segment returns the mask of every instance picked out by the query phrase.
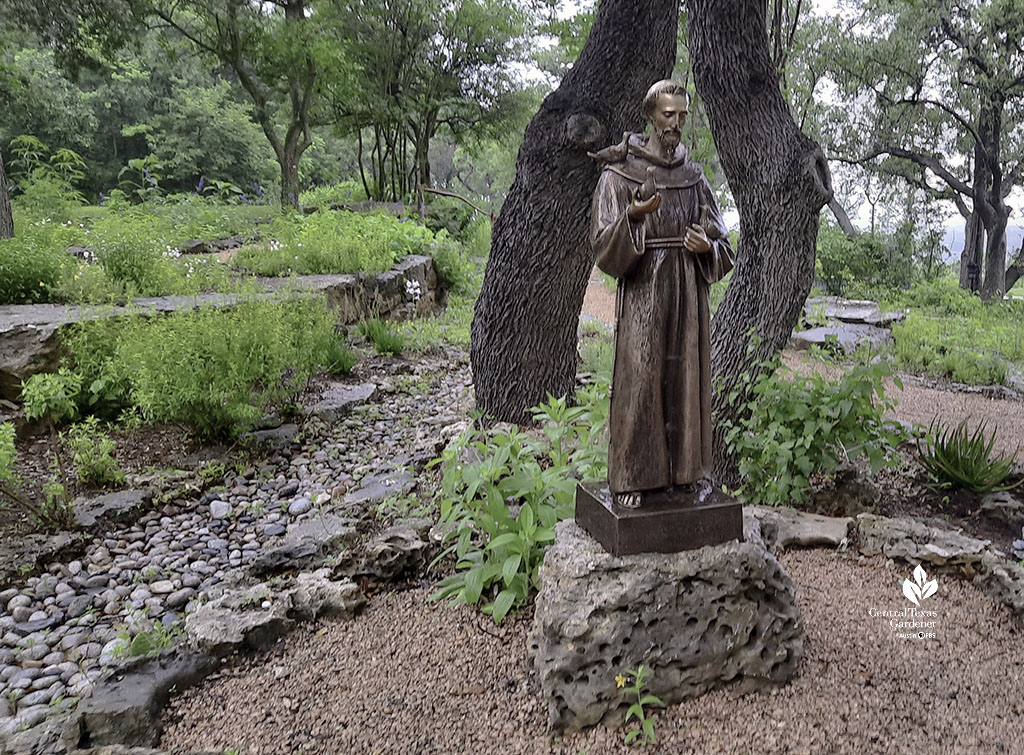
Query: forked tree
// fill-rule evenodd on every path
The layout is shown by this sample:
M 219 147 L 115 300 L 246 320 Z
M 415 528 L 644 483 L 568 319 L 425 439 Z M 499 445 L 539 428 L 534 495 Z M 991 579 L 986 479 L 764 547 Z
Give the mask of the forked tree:
M 577 365 L 576 327 L 593 258 L 587 239 L 590 200 L 599 172 L 585 151 L 619 141 L 622 132 L 641 126 L 638 104 L 650 83 L 667 75 L 673 65 L 678 7 L 667 0 L 604 0 L 580 58 L 528 127 L 518 158 L 516 178 L 494 230 L 493 247 L 472 327 L 472 362 L 478 406 L 496 420 L 526 421 L 526 409 L 552 396 L 572 393 Z M 714 408 L 717 421 L 733 416 L 736 410 L 721 399 L 737 384 L 737 377 L 785 345 L 812 284 L 819 213 L 832 197 L 830 174 L 822 151 L 797 126 L 780 91 L 777 72 L 769 51 L 764 4 L 742 0 L 687 0 L 690 52 L 697 91 L 704 101 L 719 157 L 741 216 L 738 262 L 726 296 L 712 324 L 712 356 L 716 378 L 721 381 Z M 718 478 L 730 479 L 733 465 L 719 452 Z M 748 349 L 752 329 L 758 332 L 760 345 Z
M 576 330 L 593 256 L 588 239 L 590 200 L 601 170 L 586 153 L 619 141 L 625 131 L 638 131 L 642 125 L 640 102 L 651 83 L 670 75 L 675 62 L 679 0 L 603 0 L 580 56 L 555 91 L 547 96 L 526 131 L 516 164 L 516 176 L 493 230 L 492 247 L 472 326 L 471 358 L 478 406 L 497 419 L 521 422 L 528 420 L 527 409 L 544 401 L 548 394 L 559 396 L 573 393 L 577 366 Z

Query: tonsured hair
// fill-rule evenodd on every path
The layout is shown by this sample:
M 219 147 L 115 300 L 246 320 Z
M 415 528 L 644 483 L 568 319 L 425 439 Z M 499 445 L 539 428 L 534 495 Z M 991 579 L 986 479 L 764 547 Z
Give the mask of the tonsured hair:
M 659 96 L 664 94 L 673 95 L 680 95 L 686 98 L 688 103 L 689 98 L 684 86 L 670 79 L 666 79 L 657 82 L 650 87 L 644 98 L 642 106 L 642 110 L 644 117 L 650 120 Z

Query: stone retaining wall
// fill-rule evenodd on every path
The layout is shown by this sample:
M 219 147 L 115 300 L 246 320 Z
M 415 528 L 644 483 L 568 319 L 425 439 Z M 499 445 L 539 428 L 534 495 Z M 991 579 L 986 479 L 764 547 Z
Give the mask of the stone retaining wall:
M 62 354 L 60 331 L 70 324 L 83 321 L 141 314 L 172 312 L 202 306 L 229 307 L 254 295 L 212 293 L 198 296 L 180 296 L 136 299 L 130 305 L 118 306 L 57 305 L 51 304 L 0 306 L 0 399 L 15 400 L 19 399 L 21 382 L 38 373 L 56 371 Z M 412 255 L 402 260 L 391 270 L 381 274 L 316 275 L 258 279 L 268 293 L 254 296 L 279 297 L 294 289 L 325 293 L 328 304 L 336 313 L 339 323 L 347 324 L 369 317 L 395 317 L 403 315 L 412 297 L 407 291 L 407 284 L 418 284 L 419 298 L 415 306 L 418 314 L 433 313 L 443 304 L 444 296 L 432 258 L 428 256 Z

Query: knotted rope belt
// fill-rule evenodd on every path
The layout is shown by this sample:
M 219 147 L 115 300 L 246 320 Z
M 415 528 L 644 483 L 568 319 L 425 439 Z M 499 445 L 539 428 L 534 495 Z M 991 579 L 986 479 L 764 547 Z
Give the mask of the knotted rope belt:
M 645 248 L 658 248 L 679 247 L 684 245 L 684 237 L 672 237 L 670 238 L 645 239 Z

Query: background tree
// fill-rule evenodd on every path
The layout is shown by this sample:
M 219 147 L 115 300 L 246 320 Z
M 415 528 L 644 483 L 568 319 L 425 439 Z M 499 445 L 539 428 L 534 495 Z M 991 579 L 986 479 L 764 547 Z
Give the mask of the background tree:
M 554 92 L 547 96 L 527 128 L 517 160 L 515 179 L 493 229 L 492 247 L 472 326 L 471 359 L 478 407 L 499 420 L 528 421 L 526 409 L 545 400 L 548 394 L 563 395 L 573 392 L 577 366 L 576 329 L 593 257 L 588 239 L 590 202 L 600 171 L 587 152 L 619 141 L 625 131 L 638 131 L 643 125 L 639 106 L 650 83 L 670 75 L 675 57 L 678 4 L 667 0 L 603 0 L 581 55 Z
M 273 150 L 280 168 L 282 206 L 297 206 L 300 192 L 299 160 L 313 142 L 312 131 L 316 97 L 326 88 L 331 88 L 333 97 L 344 97 L 348 71 L 341 48 L 332 43 L 331 15 L 319 13 L 319 4 L 311 0 L 277 0 L 256 4 L 245 0 L 157 0 L 138 7 L 145 16 L 157 18 L 164 27 L 181 35 L 198 49 L 215 57 L 230 68 L 255 105 L 255 117 Z
M 968 271 L 978 270 L 976 285 L 987 298 L 1006 291 L 1006 230 L 1010 209 L 1005 200 L 1024 177 L 1024 131 L 1020 125 L 1024 109 L 1024 53 L 1019 42 L 1024 35 L 1024 4 L 1019 0 L 998 0 L 981 4 L 943 0 L 886 0 L 864 6 L 865 13 L 855 26 L 832 26 L 832 40 L 838 53 L 832 71 L 843 101 L 836 110 L 829 141 L 838 155 L 889 175 L 897 175 L 935 199 L 951 199 L 965 217 L 965 245 L 961 263 L 961 285 L 970 286 Z
M 3 153 L 2 144 L 0 144 L 0 238 L 12 238 L 14 234 L 13 218 L 8 185 L 3 162 Z
M 338 28 L 344 30 L 343 44 L 359 72 L 352 97 L 333 99 L 334 114 L 341 132 L 357 137 L 360 147 L 360 171 L 367 194 L 373 198 L 397 200 L 412 193 L 416 184 L 431 185 L 430 144 L 441 130 L 457 141 L 471 132 L 479 139 L 495 133 L 513 119 L 522 106 L 521 87 L 511 65 L 524 59 L 528 16 L 517 4 L 483 0 L 457 0 L 449 4 L 432 0 L 381 0 L 375 3 L 338 0 L 334 8 Z

